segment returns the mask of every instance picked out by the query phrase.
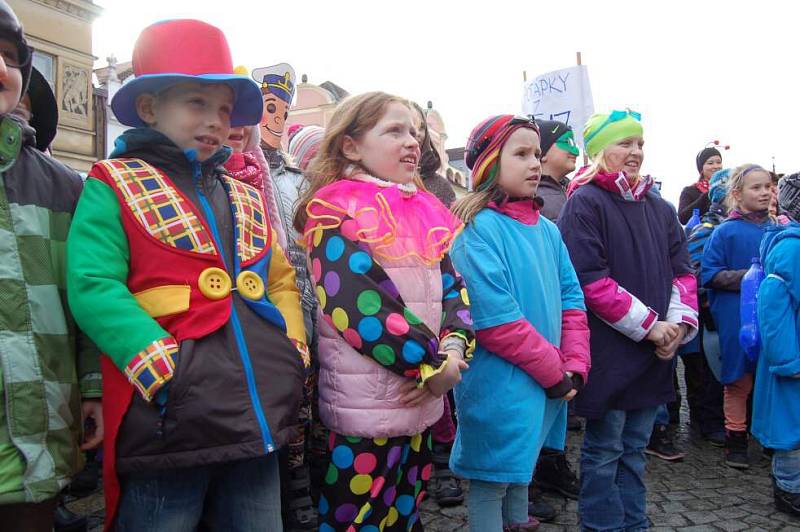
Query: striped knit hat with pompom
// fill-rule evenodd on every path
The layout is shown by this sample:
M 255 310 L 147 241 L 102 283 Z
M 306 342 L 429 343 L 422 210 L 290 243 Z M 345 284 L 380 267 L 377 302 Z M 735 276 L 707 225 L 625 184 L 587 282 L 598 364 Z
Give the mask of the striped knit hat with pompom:
M 317 152 L 323 138 L 325 130 L 321 127 L 314 125 L 300 127 L 300 129 L 292 133 L 289 143 L 288 148 L 289 153 L 301 171 L 305 172 L 311 160 Z
M 539 135 L 538 127 L 532 118 L 509 115 L 496 115 L 488 118 L 479 123 L 471 132 L 465 150 L 465 162 L 472 172 L 471 178 L 473 191 L 482 191 L 488 189 L 496 181 L 501 149 L 513 132 L 524 127 L 532 129 Z

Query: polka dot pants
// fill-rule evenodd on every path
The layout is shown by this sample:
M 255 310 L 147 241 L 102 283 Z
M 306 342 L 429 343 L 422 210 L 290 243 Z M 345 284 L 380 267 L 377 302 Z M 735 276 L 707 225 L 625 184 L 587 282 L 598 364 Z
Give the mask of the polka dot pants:
M 320 532 L 377 532 L 422 531 L 423 527 L 419 517 L 418 508 L 424 497 L 427 483 L 431 476 L 432 466 L 431 438 L 430 430 L 410 437 L 378 438 L 374 439 L 342 436 L 331 432 L 328 447 L 329 464 L 322 486 L 319 506 Z

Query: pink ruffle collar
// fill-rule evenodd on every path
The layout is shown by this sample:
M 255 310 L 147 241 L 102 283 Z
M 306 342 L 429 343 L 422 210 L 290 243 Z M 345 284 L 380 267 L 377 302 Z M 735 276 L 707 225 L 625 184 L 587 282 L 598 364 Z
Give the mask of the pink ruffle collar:
M 302 235 L 307 246 L 317 245 L 321 239 L 323 229 L 338 228 L 347 239 L 367 245 L 374 259 L 381 261 L 404 261 L 419 262 L 429 265 L 438 263 L 448 251 L 463 225 L 434 195 L 419 189 L 413 184 L 401 185 L 383 180 L 358 172 L 319 189 L 306 208 L 308 218 Z

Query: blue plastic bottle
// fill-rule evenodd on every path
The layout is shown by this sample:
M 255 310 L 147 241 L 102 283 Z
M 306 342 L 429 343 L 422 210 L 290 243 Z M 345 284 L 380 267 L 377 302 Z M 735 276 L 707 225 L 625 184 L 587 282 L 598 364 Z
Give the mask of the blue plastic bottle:
M 752 259 L 752 264 L 742 279 L 740 297 L 740 319 L 741 326 L 739 336 L 739 343 L 750 361 L 754 362 L 758 360 L 759 353 L 761 344 L 757 313 L 757 300 L 759 287 L 765 276 L 760 260 L 758 257 Z
M 701 223 L 701 219 L 699 209 L 695 208 L 691 217 L 688 221 L 685 227 L 687 234 L 696 226 Z

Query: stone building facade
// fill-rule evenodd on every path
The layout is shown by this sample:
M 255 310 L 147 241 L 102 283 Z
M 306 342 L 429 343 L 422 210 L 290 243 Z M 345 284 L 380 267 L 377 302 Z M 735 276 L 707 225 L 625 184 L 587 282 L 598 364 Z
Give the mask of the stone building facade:
M 78 171 L 87 172 L 93 162 L 104 155 L 105 138 L 102 125 L 105 121 L 104 94 L 93 89 L 92 74 L 94 59 L 92 52 L 92 23 L 101 12 L 100 8 L 90 0 L 8 0 L 23 25 L 29 43 L 34 49 L 34 65 L 47 79 L 54 91 L 59 110 L 59 125 L 57 134 L 51 147 L 53 156 Z

